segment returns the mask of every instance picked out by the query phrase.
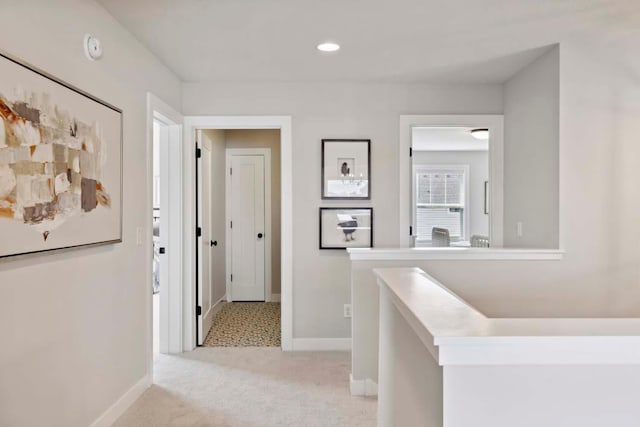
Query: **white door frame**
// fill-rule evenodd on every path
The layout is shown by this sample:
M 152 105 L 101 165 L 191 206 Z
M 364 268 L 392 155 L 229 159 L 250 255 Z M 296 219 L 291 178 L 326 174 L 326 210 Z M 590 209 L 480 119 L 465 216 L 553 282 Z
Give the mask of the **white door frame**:
M 230 277 L 231 267 L 231 228 L 228 226 L 231 219 L 231 176 L 230 172 L 232 156 L 239 155 L 260 155 L 264 156 L 264 171 L 265 175 L 264 180 L 264 194 L 265 200 L 264 207 L 265 211 L 264 215 L 265 225 L 264 235 L 265 253 L 265 276 L 264 280 L 265 292 L 265 302 L 271 302 L 272 298 L 271 234 L 272 230 L 271 205 L 271 148 L 227 148 L 225 151 L 225 220 L 225 240 L 226 284 L 226 298 L 228 302 L 232 302 L 232 293 Z
M 292 351 L 293 322 L 292 317 L 293 260 L 292 237 L 292 166 L 292 121 L 290 116 L 188 116 L 184 118 L 183 157 L 184 162 L 183 185 L 185 215 L 184 220 L 184 282 L 184 322 L 183 345 L 185 351 L 195 349 L 196 338 L 195 307 L 195 283 L 196 265 L 194 256 L 196 242 L 195 237 L 196 218 L 195 207 L 195 135 L 197 129 L 280 129 L 281 159 L 281 329 L 282 351 Z
M 400 247 L 411 247 L 409 228 L 412 223 L 412 163 L 409 154 L 412 142 L 412 128 L 421 126 L 444 127 L 459 127 L 488 128 L 490 133 L 489 152 L 490 210 L 490 219 L 489 230 L 492 247 L 503 247 L 503 186 L 504 164 L 504 120 L 503 115 L 493 115 L 480 114 L 476 115 L 400 115 L 400 132 L 398 157 L 399 161 L 399 205 L 400 209 L 399 234 Z
M 145 226 L 142 236 L 146 258 L 145 275 L 146 279 L 145 286 L 150 286 L 153 279 L 153 247 L 152 242 L 153 226 L 153 125 L 156 120 L 169 127 L 168 135 L 170 147 L 170 168 L 175 185 L 169 186 L 169 196 L 171 200 L 182 200 L 181 172 L 182 168 L 180 157 L 176 157 L 175 153 L 179 154 L 182 149 L 182 132 L 183 116 L 169 105 L 151 93 L 147 93 L 146 144 L 146 172 L 147 188 Z M 175 307 L 182 307 L 180 280 L 182 273 L 182 235 L 180 225 L 182 221 L 182 214 L 181 203 L 169 212 L 170 229 L 175 230 L 168 238 L 167 247 L 172 248 L 167 252 L 169 271 L 167 288 L 161 291 L 160 318 L 160 352 L 178 353 L 182 351 L 182 325 L 180 317 L 175 315 Z M 147 373 L 151 383 L 153 379 L 153 297 L 150 291 L 146 300 L 147 330 Z

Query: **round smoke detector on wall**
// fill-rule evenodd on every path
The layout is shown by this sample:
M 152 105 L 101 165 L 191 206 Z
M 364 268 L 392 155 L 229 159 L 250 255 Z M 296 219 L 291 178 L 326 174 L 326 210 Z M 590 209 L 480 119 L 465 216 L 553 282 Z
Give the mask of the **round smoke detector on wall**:
M 99 39 L 87 33 L 84 37 L 84 51 L 86 56 L 89 60 L 93 61 L 97 60 L 101 58 L 103 54 L 103 50 L 102 45 Z

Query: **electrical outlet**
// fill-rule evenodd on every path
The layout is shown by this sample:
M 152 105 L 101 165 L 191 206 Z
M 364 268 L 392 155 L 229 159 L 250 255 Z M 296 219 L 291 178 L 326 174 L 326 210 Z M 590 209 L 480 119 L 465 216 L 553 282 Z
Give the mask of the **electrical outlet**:
M 351 318 L 352 316 L 352 311 L 351 304 L 344 304 L 344 317 L 347 318 Z
M 523 223 L 521 222 L 517 222 L 517 237 L 523 237 Z

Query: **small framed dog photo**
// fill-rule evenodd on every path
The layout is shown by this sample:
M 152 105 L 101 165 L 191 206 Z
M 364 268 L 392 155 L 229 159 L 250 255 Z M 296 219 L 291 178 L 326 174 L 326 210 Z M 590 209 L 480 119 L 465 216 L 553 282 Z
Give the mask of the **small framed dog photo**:
M 319 209 L 319 223 L 320 249 L 373 248 L 373 208 L 346 208 L 328 207 Z

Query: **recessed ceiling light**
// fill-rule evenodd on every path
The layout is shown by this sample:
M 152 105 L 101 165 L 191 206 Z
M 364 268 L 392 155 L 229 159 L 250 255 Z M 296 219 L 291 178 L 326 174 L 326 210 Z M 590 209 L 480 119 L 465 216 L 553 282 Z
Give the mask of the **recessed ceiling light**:
M 317 49 L 320 51 L 325 52 L 335 52 L 339 50 L 341 46 L 336 43 L 332 42 L 325 42 L 317 45 Z
M 471 135 L 475 138 L 479 140 L 488 140 L 489 138 L 489 130 L 486 128 L 478 128 L 470 131 Z

